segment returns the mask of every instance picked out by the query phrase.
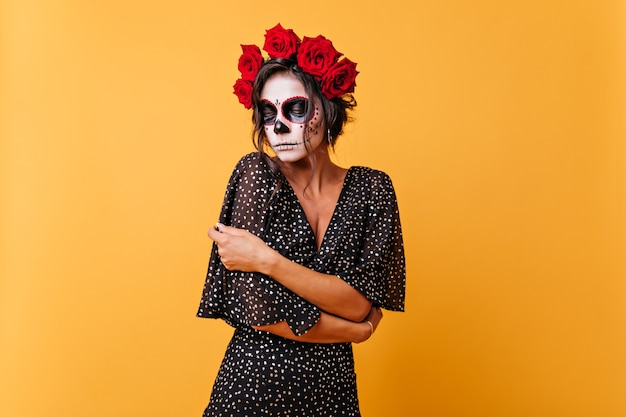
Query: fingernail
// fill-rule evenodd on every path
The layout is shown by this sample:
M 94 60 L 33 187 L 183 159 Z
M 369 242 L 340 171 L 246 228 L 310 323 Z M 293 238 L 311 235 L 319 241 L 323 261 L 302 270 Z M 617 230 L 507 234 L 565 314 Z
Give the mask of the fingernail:
M 217 222 L 215 227 L 217 231 L 221 231 L 219 230 L 225 226 L 222 224 L 223 223 Z

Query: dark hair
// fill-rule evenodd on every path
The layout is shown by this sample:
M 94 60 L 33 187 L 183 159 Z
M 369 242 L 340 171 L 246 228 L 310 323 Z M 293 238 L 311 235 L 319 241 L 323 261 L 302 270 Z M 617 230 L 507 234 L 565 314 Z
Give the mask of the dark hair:
M 330 131 L 330 137 L 326 137 L 327 145 L 333 149 L 337 139 L 343 132 L 343 127 L 349 121 L 347 110 L 354 108 L 357 103 L 351 94 L 329 100 L 322 94 L 320 85 L 311 75 L 305 72 L 292 59 L 278 58 L 265 62 L 260 69 L 255 80 L 252 95 L 252 102 L 253 112 L 252 119 L 254 126 L 252 139 L 255 147 L 263 156 L 267 157 L 265 150 L 268 145 L 263 122 L 263 118 L 258 106 L 262 90 L 265 84 L 272 76 L 282 73 L 287 73 L 292 75 L 302 82 L 307 95 L 311 100 L 315 98 L 319 99 L 322 106 L 326 128 Z M 314 106 L 309 106 L 307 116 L 311 116 L 314 111 Z M 303 134 L 308 135 L 307 128 Z

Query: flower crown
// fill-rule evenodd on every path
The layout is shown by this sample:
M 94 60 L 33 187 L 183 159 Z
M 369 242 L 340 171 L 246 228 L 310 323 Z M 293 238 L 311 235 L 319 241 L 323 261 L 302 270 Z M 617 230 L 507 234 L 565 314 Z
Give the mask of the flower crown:
M 356 85 L 355 79 L 358 73 L 355 63 L 346 58 L 334 48 L 331 41 L 320 35 L 315 38 L 306 37 L 302 40 L 290 29 L 284 29 L 279 23 L 274 28 L 266 30 L 264 48 L 269 57 L 266 61 L 263 56 L 259 47 L 255 45 L 241 45 L 243 52 L 238 62 L 238 66 L 241 76 L 234 85 L 234 94 L 238 97 L 239 101 L 247 109 L 252 108 L 252 94 L 254 81 L 263 64 L 271 59 L 284 58 L 293 60 L 305 72 L 313 76 L 320 86 L 322 93 L 327 99 L 331 100 L 353 92 Z

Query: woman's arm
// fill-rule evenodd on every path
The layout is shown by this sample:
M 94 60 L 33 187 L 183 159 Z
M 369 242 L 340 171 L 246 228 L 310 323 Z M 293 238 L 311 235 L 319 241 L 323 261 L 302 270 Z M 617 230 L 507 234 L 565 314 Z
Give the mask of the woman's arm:
M 301 336 L 296 336 L 291 330 L 285 321 L 269 325 L 257 326 L 253 326 L 256 330 L 265 331 L 294 341 L 313 343 L 338 343 L 349 342 L 360 343 L 365 341 L 370 338 L 382 318 L 382 311 L 378 308 L 372 308 L 369 315 L 367 317 L 367 321 L 357 323 L 347 320 L 322 312 L 319 320 L 308 332 Z
M 301 297 L 316 305 L 322 310 L 353 322 L 362 322 L 369 312 L 372 304 L 364 295 L 337 276 L 319 273 L 289 260 L 271 248 L 259 238 L 244 230 L 219 224 L 219 230 L 211 228 L 208 233 L 209 237 L 217 243 L 221 261 L 228 270 L 238 270 L 246 272 L 258 272 L 269 276 Z

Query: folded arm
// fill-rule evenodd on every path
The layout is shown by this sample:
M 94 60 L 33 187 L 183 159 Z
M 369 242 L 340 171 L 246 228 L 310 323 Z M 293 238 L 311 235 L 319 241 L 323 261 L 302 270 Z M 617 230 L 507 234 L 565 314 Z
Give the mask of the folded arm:
M 297 337 L 291 330 L 285 321 L 273 324 L 261 326 L 253 326 L 256 330 L 265 331 L 294 341 L 313 343 L 338 343 L 349 342 L 360 343 L 370 338 L 382 318 L 382 311 L 378 308 L 372 308 L 365 321 L 357 323 L 322 312 L 319 320 L 306 334 Z
M 372 304 L 364 295 L 337 276 L 319 273 L 296 263 L 286 258 L 263 242 L 260 238 L 242 229 L 220 225 L 218 230 L 211 228 L 208 234 L 218 245 L 218 251 L 222 262 L 227 269 L 248 272 L 258 272 L 269 276 L 301 297 L 328 313 L 350 321 L 360 323 L 369 314 Z

